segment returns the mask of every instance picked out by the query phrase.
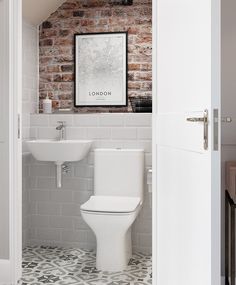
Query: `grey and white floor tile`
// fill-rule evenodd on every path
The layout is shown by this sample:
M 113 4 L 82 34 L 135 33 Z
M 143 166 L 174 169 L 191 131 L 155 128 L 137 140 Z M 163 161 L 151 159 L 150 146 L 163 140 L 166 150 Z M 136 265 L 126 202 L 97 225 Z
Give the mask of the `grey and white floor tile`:
M 24 249 L 23 254 L 23 277 L 20 283 L 22 285 L 43 285 L 47 284 L 66 285 L 135 285 L 148 285 L 152 284 L 152 261 L 151 256 L 138 253 L 134 254 L 133 255 L 126 270 L 119 272 L 111 273 L 97 270 L 95 266 L 95 254 L 93 251 L 78 249 L 66 249 L 48 246 L 31 246 Z

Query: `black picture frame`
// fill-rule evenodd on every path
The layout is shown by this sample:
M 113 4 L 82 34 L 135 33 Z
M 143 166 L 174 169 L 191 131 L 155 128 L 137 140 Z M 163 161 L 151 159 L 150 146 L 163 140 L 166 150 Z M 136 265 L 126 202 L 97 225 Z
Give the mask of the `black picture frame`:
M 127 31 L 124 31 L 120 32 L 111 32 L 91 33 L 78 33 L 74 34 L 74 107 L 76 108 L 87 107 L 96 108 L 100 107 L 107 108 L 118 108 L 127 107 L 128 105 L 128 33 Z M 123 34 L 125 39 L 125 55 L 124 57 L 126 62 L 125 63 L 125 69 L 127 69 L 123 72 L 125 73 L 125 78 L 124 82 L 125 86 L 125 92 L 124 96 L 125 100 L 124 104 L 81 104 L 77 102 L 77 81 L 77 53 L 76 43 L 77 37 L 83 36 L 102 35 L 121 35 L 119 34 Z

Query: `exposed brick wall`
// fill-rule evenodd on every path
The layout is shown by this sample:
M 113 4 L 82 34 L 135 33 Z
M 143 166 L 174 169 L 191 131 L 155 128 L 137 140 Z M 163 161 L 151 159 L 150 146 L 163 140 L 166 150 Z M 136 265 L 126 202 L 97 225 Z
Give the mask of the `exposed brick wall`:
M 100 0 L 83 0 L 79 1 L 73 0 L 68 0 L 44 22 L 39 28 L 39 32 L 40 52 L 39 57 L 40 65 L 39 69 L 40 81 L 39 87 L 40 101 L 40 110 L 42 106 L 42 100 L 48 94 L 53 100 L 54 109 L 71 107 L 73 106 L 74 88 L 74 33 L 107 32 L 128 31 L 128 96 L 151 95 L 152 85 L 152 75 L 151 71 L 152 67 L 151 61 L 152 45 L 152 5 L 151 0 L 134 0 L 132 6 L 123 6 L 116 3 L 118 1 Z M 130 106 L 127 108 L 85 108 L 77 108 L 79 112 L 126 112 L 131 110 Z

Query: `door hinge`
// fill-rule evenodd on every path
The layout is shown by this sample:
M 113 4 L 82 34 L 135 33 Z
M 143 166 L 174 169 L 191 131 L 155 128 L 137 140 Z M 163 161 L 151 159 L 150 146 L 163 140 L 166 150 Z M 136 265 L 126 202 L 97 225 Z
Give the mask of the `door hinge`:
M 218 109 L 213 109 L 213 149 L 214 151 L 218 151 L 219 149 L 219 113 Z M 222 119 L 221 120 L 222 122 Z

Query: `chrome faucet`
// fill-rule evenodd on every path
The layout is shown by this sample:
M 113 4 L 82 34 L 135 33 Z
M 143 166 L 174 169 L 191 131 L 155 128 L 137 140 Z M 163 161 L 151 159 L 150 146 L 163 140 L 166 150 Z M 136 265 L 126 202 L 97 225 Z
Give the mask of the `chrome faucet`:
M 59 124 L 56 128 L 56 130 L 60 131 L 59 140 L 66 140 L 66 122 L 64 121 L 58 121 L 58 125 Z

